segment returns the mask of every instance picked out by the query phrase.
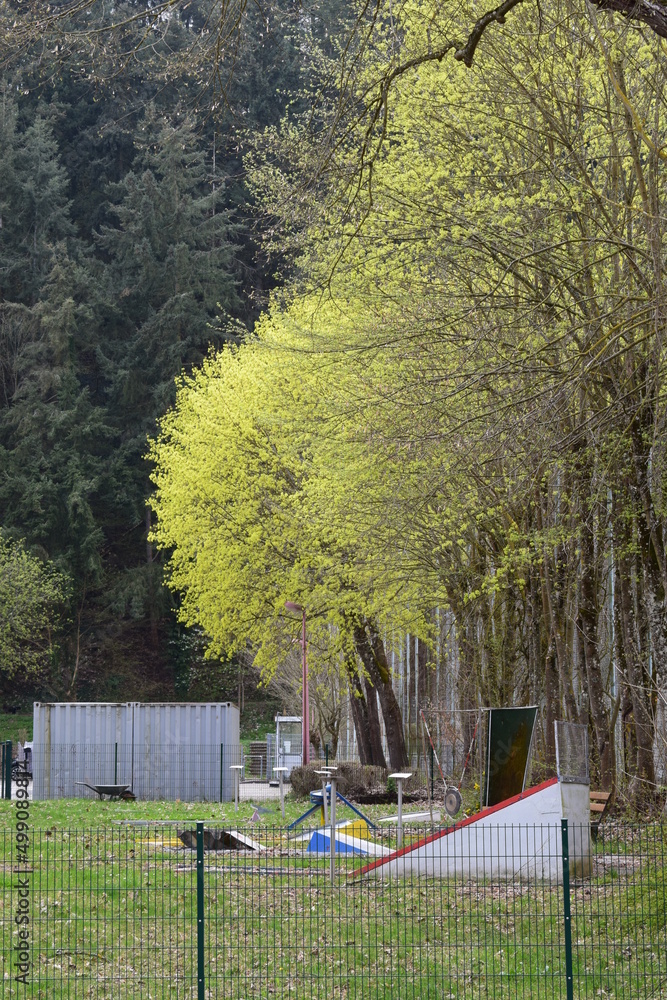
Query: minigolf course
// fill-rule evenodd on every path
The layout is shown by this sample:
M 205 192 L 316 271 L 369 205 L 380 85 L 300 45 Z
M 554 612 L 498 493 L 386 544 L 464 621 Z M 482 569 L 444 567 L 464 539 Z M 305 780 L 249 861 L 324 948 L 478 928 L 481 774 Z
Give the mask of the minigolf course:
M 350 854 L 380 856 L 389 854 L 390 850 L 369 839 L 369 827 L 375 828 L 375 824 L 356 806 L 337 790 L 333 793 L 334 783 L 327 784 L 325 780 L 321 791 L 317 790 L 310 793 L 311 807 L 288 827 L 290 831 L 302 823 L 319 808 L 321 813 L 322 825 L 318 828 L 297 836 L 295 840 L 307 843 L 306 852 L 313 854 L 331 854 L 332 843 L 331 839 L 333 830 L 333 845 L 335 854 Z M 334 802 L 339 802 L 351 810 L 355 815 L 354 819 L 337 822 L 333 819 L 335 813 Z M 329 823 L 328 813 L 333 818 Z
M 362 828 L 362 824 L 352 821 L 347 823 L 337 824 L 335 830 L 335 853 L 340 854 L 351 854 L 377 856 L 386 856 L 391 853 L 390 849 L 369 839 L 367 828 Z M 317 854 L 329 854 L 331 847 L 331 827 L 317 829 L 305 835 L 304 839 L 308 838 L 307 852 Z
M 562 876 L 563 858 L 562 819 L 568 819 L 569 871 L 582 876 L 590 872 L 589 786 L 553 778 L 483 810 L 458 823 L 366 864 L 354 872 L 352 876 L 371 875 L 386 877 L 413 874 L 438 877 L 487 878 L 496 876 L 545 879 Z

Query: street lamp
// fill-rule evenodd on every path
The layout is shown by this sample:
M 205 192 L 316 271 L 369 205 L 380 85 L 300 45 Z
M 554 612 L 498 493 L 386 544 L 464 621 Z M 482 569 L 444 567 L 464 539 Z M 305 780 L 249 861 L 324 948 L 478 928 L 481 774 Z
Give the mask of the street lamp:
M 302 615 L 302 764 L 307 765 L 309 761 L 309 748 L 310 744 L 309 731 L 309 703 L 308 680 L 306 648 L 306 613 L 304 607 L 291 601 L 285 601 L 285 608 L 293 613 Z

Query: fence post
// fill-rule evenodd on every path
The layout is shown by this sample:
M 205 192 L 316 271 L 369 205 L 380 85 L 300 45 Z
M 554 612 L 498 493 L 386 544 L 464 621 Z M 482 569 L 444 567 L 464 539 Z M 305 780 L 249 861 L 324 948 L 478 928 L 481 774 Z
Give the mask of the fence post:
M 430 771 L 431 793 L 431 802 L 433 802 L 434 796 L 434 750 L 432 745 L 430 748 Z
M 224 779 L 223 775 L 224 753 L 224 746 L 221 742 L 220 747 L 220 802 L 223 803 L 223 783 Z
M 335 884 L 336 828 L 336 785 L 335 778 L 332 774 L 330 778 L 331 799 L 330 808 L 330 879 L 332 886 Z
M 196 852 L 197 858 L 196 863 L 197 903 L 197 1000 L 205 1000 L 204 957 L 204 823 L 198 821 L 196 825 Z
M 11 800 L 12 770 L 12 742 L 9 740 L 5 742 L 5 794 L 5 799 Z
M 572 943 L 571 912 L 570 885 L 569 860 L 569 842 L 568 819 L 561 819 L 562 848 L 563 884 L 563 903 L 565 956 L 566 966 L 566 994 L 567 1000 L 573 1000 L 574 995 L 573 984 L 573 966 Z

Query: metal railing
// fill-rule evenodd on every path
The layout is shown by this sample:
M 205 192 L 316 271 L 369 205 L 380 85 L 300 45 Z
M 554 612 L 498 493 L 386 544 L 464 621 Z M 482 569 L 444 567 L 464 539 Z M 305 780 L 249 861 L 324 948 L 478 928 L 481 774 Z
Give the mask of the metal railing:
M 432 868 L 416 864 L 431 831 L 403 828 L 405 851 L 392 871 L 392 855 L 337 854 L 333 880 L 328 856 L 309 850 L 310 834 L 297 841 L 283 829 L 255 825 L 243 831 L 213 831 L 202 823 L 188 826 L 119 824 L 113 828 L 29 830 L 19 846 L 15 829 L 0 830 L 0 942 L 2 953 L 0 998 L 44 997 L 53 1000 L 144 1000 L 150 998 L 253 1000 L 276 998 L 490 998 L 654 998 L 667 996 L 667 826 L 603 826 L 594 844 L 587 830 L 563 823 L 546 827 L 495 827 L 482 843 L 459 824 L 459 847 L 450 834 L 431 839 Z M 396 848 L 396 829 L 372 833 L 373 850 Z M 575 844 L 585 844 L 585 865 Z

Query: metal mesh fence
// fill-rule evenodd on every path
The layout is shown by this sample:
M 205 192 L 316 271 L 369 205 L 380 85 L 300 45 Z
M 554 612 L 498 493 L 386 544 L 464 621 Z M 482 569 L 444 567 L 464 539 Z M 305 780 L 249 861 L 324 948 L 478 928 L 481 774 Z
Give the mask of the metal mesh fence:
M 244 764 L 243 752 L 239 746 L 211 745 L 152 744 L 143 748 L 133 744 L 114 743 L 110 744 L 60 744 L 34 745 L 32 755 L 33 799 L 38 800 L 64 798 L 96 797 L 101 787 L 116 788 L 120 795 L 125 789 L 141 800 L 228 801 L 234 798 L 234 765 Z
M 188 744 L 86 743 L 80 742 L 37 744 L 31 749 L 28 770 L 33 779 L 32 796 L 35 800 L 96 797 L 95 786 L 124 786 L 139 800 L 229 801 L 234 798 L 234 767 L 239 766 L 240 798 L 274 798 L 275 767 L 286 763 L 278 752 L 273 733 L 264 741 L 256 741 L 247 748 L 236 745 Z M 434 747 L 421 737 L 407 736 L 408 768 L 415 776 L 414 785 L 429 786 L 432 795 L 442 799 L 445 785 L 460 784 L 465 788 L 481 785 L 482 773 L 481 753 L 482 733 L 476 727 L 478 715 L 470 713 L 440 713 L 429 709 Z M 314 764 L 360 765 L 357 756 L 344 754 L 339 746 L 336 755 L 323 756 Z M 4 774 L 0 774 L 0 795 Z
M 37 801 L 62 798 L 91 798 L 128 793 L 140 800 L 219 802 L 233 801 L 236 794 L 235 783 L 238 775 L 238 793 L 240 800 L 262 801 L 278 795 L 276 775 L 265 754 L 254 754 L 239 746 L 153 745 L 140 751 L 136 747 L 115 744 L 60 744 L 34 748 L 31 759 L 32 798 Z M 348 762 L 337 758 L 335 762 L 343 778 L 342 791 L 361 795 L 368 793 L 379 795 L 386 791 L 389 768 L 366 769 L 356 761 Z M 414 776 L 406 787 L 409 792 L 418 787 L 426 794 L 429 786 L 436 797 L 442 798 L 444 790 L 434 761 L 428 757 L 415 761 Z M 301 795 L 319 786 L 319 779 L 313 778 L 313 772 L 326 762 L 314 760 L 309 770 L 310 786 L 302 787 L 305 778 L 301 777 L 298 790 Z
M 589 783 L 589 774 L 588 731 L 586 726 L 560 720 L 555 722 L 555 733 L 557 768 L 558 777 L 561 781 L 568 782 Z
M 594 844 L 585 828 L 489 826 L 487 837 L 476 841 L 471 826 L 458 825 L 456 836 L 403 828 L 405 852 L 400 858 L 338 854 L 332 879 L 330 855 L 309 851 L 311 832 L 297 840 L 283 829 L 258 825 L 239 832 L 259 846 L 255 851 L 228 832 L 154 824 L 71 830 L 31 829 L 19 846 L 16 829 L 1 830 L 0 909 L 0 997 L 97 1000 L 147 1000 L 153 998 L 256 1000 L 274 998 L 459 998 L 663 997 L 667 995 L 667 827 L 603 825 Z M 372 842 L 387 852 L 396 848 L 396 829 L 374 832 Z M 415 863 L 430 838 L 432 868 Z M 205 844 L 239 848 L 208 850 Z

